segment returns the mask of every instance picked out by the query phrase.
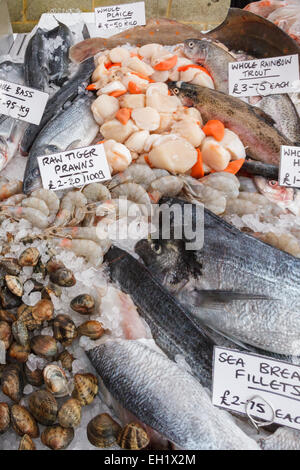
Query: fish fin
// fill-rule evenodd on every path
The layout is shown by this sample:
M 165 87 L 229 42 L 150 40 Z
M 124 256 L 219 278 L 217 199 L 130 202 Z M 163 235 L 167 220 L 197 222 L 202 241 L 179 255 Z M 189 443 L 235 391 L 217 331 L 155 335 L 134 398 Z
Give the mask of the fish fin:
M 249 300 L 276 300 L 265 295 L 256 294 L 239 292 L 223 290 L 202 290 L 195 288 L 191 292 L 187 292 L 187 294 L 194 305 L 197 306 L 206 307 L 212 309 L 216 309 L 220 308 L 220 304 L 223 305 L 238 300 L 242 301 Z
M 273 126 L 275 124 L 276 124 L 275 120 L 268 114 L 261 109 L 257 107 L 253 107 L 253 111 L 258 117 L 263 119 L 269 124 Z
M 80 141 L 81 143 L 80 139 L 78 139 L 72 142 L 66 147 L 65 151 L 75 149 L 79 144 L 80 146 Z

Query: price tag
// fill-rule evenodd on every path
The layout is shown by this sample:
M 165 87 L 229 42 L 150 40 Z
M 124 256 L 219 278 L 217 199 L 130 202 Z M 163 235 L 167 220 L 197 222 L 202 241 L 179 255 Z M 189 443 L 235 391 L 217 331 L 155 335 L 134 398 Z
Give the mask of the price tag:
M 300 188 L 300 147 L 292 146 L 281 146 L 281 153 L 279 173 L 279 185 L 282 186 L 293 187 Z
M 105 30 L 110 30 L 114 29 L 121 30 L 125 30 L 134 27 L 138 25 L 146 25 L 145 10 L 145 2 L 135 2 L 137 3 L 122 4 L 120 5 L 106 6 L 95 8 L 95 15 L 96 27 Z
M 39 125 L 41 119 L 49 96 L 47 93 L 21 85 L 10 82 L 4 80 L 0 80 L 0 113 L 18 119 L 34 124 Z
M 60 190 L 72 187 L 79 187 L 92 182 L 102 182 L 111 179 L 111 176 L 104 149 L 103 144 L 97 144 L 92 146 L 74 149 L 63 152 L 38 157 L 38 163 L 44 188 L 52 190 Z
M 287 93 L 296 91 L 299 80 L 299 67 L 298 54 L 278 57 L 236 62 L 229 63 L 229 94 L 238 97 L 242 96 L 247 97 L 251 96 Z
M 213 405 L 234 411 L 269 422 L 273 422 L 300 430 L 300 366 L 271 358 L 224 348 L 214 347 L 213 374 Z

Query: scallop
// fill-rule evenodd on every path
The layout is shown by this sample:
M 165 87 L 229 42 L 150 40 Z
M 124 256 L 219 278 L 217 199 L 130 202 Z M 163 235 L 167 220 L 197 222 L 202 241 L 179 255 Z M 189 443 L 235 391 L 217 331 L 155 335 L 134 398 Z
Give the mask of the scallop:
M 139 55 L 143 57 L 143 58 L 150 59 L 155 55 L 157 55 L 163 53 L 165 50 L 161 44 L 154 43 L 150 43 L 150 44 L 143 45 L 143 46 L 139 48 Z
M 40 256 L 40 254 L 38 249 L 34 247 L 29 247 L 22 252 L 18 259 L 18 261 L 19 265 L 23 267 L 26 266 L 36 266 L 39 260 Z
M 8 429 L 10 424 L 10 415 L 9 406 L 4 402 L 0 402 L 0 434 L 1 434 L 5 433 Z
M 41 299 L 41 300 L 37 302 L 37 303 L 32 309 L 32 315 L 33 317 L 36 321 L 41 323 L 45 321 L 49 321 L 53 318 L 54 308 L 52 301 L 47 299 Z
M 53 450 L 59 450 L 67 448 L 69 444 L 70 444 L 74 437 L 74 428 L 64 428 L 58 424 L 55 425 L 48 427 L 43 431 L 41 435 L 41 439 L 42 443 L 48 447 Z
M 242 142 L 236 133 L 228 129 L 224 129 L 224 136 L 222 140 L 218 143 L 221 145 L 230 153 L 232 159 L 234 160 L 244 158 L 246 157 L 246 153 L 245 148 Z
M 119 433 L 117 442 L 121 448 L 129 450 L 139 450 L 143 449 L 148 446 L 150 441 L 149 437 L 147 433 L 138 423 L 133 422 L 126 425 Z
M 31 348 L 34 353 L 38 356 L 46 358 L 50 358 L 50 359 L 57 354 L 57 344 L 56 339 L 49 335 L 36 335 L 38 336 L 34 336 L 31 340 Z
M 12 362 L 16 361 L 21 363 L 25 363 L 28 359 L 30 352 L 30 348 L 29 344 L 23 346 L 17 343 L 18 342 L 13 342 L 8 350 L 8 356 L 11 360 Z
M 130 57 L 121 64 L 125 66 L 136 72 L 137 72 L 146 76 L 150 76 L 154 73 L 154 69 L 149 65 L 145 62 L 135 56 L 136 57 Z
M 119 103 L 118 99 L 112 96 L 106 94 L 102 94 L 92 103 L 91 108 L 95 121 L 101 126 L 105 120 L 114 118 L 115 115 L 119 109 Z
M 43 384 L 44 381 L 43 376 L 43 372 L 41 369 L 37 368 L 33 370 L 31 370 L 25 363 L 24 371 L 26 379 L 28 383 L 34 386 L 39 387 Z
M 61 361 L 61 364 L 63 368 L 71 372 L 72 370 L 72 364 L 75 359 L 73 355 L 66 350 L 63 350 L 58 357 L 58 360 Z
M 131 119 L 128 120 L 126 124 L 122 124 L 118 119 L 113 119 L 104 123 L 100 128 L 100 132 L 105 139 L 112 139 L 117 142 L 121 143 L 125 142 L 128 138 L 134 131 L 138 130 Z
M 64 267 L 60 268 L 55 271 L 50 273 L 50 279 L 53 283 L 58 285 L 62 287 L 71 287 L 75 285 L 76 284 L 76 280 L 74 275 L 72 271 L 71 270 Z
M 85 322 L 78 327 L 78 334 L 84 336 L 86 336 L 93 340 L 96 340 L 100 338 L 104 333 L 104 329 L 101 323 L 95 320 L 90 320 Z
M 94 312 L 95 306 L 95 301 L 94 297 L 89 294 L 81 294 L 72 299 L 72 300 L 70 304 L 71 308 L 75 311 L 83 315 L 90 315 Z
M 12 330 L 10 324 L 5 321 L 0 321 L 0 340 L 4 342 L 5 348 L 6 349 L 8 349 L 12 341 Z
M 142 93 L 138 94 L 134 94 L 126 93 L 119 98 L 119 101 L 120 107 L 124 107 L 132 109 L 139 108 L 141 108 L 145 106 L 145 95 Z
M 19 319 L 13 323 L 12 326 L 12 333 L 16 342 L 22 346 L 26 348 L 29 344 L 29 335 L 28 330 L 25 323 L 21 320 Z
M 106 413 L 103 413 L 96 416 L 88 423 L 87 430 L 87 436 L 90 443 L 96 447 L 102 448 L 109 447 L 116 444 L 118 436 L 121 430 L 121 426 L 115 421 L 114 421 L 110 415 Z
M 94 375 L 89 373 L 83 374 L 77 373 L 74 377 L 74 388 L 72 397 L 78 399 L 82 406 L 90 404 L 94 399 L 98 392 L 98 383 L 97 379 Z
M 133 120 L 138 127 L 139 128 L 143 130 L 153 131 L 157 129 L 159 127 L 160 123 L 160 116 L 157 110 L 151 107 L 147 106 L 143 108 L 137 108 L 132 111 L 132 115 L 131 115 Z
M 127 148 L 131 151 L 133 151 L 139 153 L 143 152 L 144 146 L 146 141 L 149 136 L 149 131 L 145 130 L 141 131 L 134 132 L 126 141 L 125 144 Z
M 14 401 L 18 403 L 21 399 L 23 394 L 24 380 L 22 369 L 19 364 L 10 364 L 5 367 L 2 373 L 1 384 L 1 388 L 2 392 Z
M 128 49 L 119 46 L 114 48 L 109 51 L 109 57 L 111 61 L 111 62 L 115 63 L 122 62 L 129 58 L 130 56 Z
M 22 297 L 24 291 L 22 282 L 21 281 L 17 276 L 10 275 L 6 275 L 5 278 L 6 285 L 12 294 L 16 295 L 18 297 Z
M 43 375 L 44 381 L 48 390 L 56 397 L 63 397 L 69 394 L 68 384 L 66 376 L 64 371 L 58 366 L 54 364 L 51 364 L 46 366 L 43 370 Z
M 167 140 L 152 149 L 149 154 L 149 160 L 152 166 L 170 171 L 176 173 L 185 173 L 193 167 L 197 160 L 197 152 L 193 146 L 185 139 L 178 137 L 178 139 L 171 140 Z
M 187 117 L 176 122 L 172 125 L 172 132 L 178 135 L 187 140 L 195 147 L 199 147 L 205 137 L 204 133 L 197 122 L 193 119 Z
M 25 451 L 36 450 L 36 447 L 34 443 L 29 435 L 25 434 L 20 441 L 19 447 L 18 450 L 21 451 Z
M 104 145 L 107 160 L 112 172 L 118 172 L 123 171 L 129 166 L 132 161 L 131 153 L 129 149 L 124 145 L 111 139 L 105 142 Z
M 49 391 L 45 390 L 39 390 L 32 393 L 29 397 L 28 402 L 29 410 L 38 422 L 41 424 L 48 426 L 54 423 L 56 420 L 58 410 L 58 406 L 55 398 Z
M 70 398 L 63 404 L 58 413 L 58 421 L 61 426 L 67 428 L 73 428 L 77 427 L 80 423 L 81 419 L 81 405 L 78 400 L 74 398 Z
M 162 95 L 167 96 L 169 95 L 169 89 L 166 83 L 158 82 L 156 83 L 151 83 L 148 87 L 146 92 L 146 96 L 147 98 L 157 92 Z
M 53 322 L 53 326 L 54 336 L 63 346 L 69 346 L 76 339 L 77 335 L 77 331 L 76 326 L 70 316 L 61 314 L 56 316 Z
M 177 96 L 172 96 L 161 94 L 160 92 L 156 91 L 157 92 L 153 92 L 150 96 L 146 97 L 146 105 L 155 109 L 159 112 L 168 113 L 172 113 L 176 111 L 178 107 L 182 104 Z
M 217 171 L 223 171 L 228 165 L 231 158 L 230 152 L 220 144 L 217 140 L 212 137 L 206 137 L 202 143 L 201 150 L 203 161 L 206 164 L 211 168 Z
M 29 435 L 32 438 L 37 438 L 39 435 L 39 429 L 37 423 L 35 419 L 27 409 L 20 405 L 16 404 L 11 407 L 11 418 L 12 426 L 14 430 L 18 435 L 22 436 L 25 434 Z

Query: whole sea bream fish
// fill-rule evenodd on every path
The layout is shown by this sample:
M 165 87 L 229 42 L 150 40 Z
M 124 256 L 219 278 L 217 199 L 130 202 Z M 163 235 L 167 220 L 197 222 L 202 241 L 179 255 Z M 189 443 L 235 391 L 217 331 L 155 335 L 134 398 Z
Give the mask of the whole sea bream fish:
M 206 390 L 187 372 L 171 361 L 161 353 L 136 340 L 120 340 L 118 341 L 108 341 L 104 344 L 88 351 L 88 356 L 102 379 L 105 386 L 117 401 L 144 423 L 157 431 L 179 448 L 194 450 L 258 450 L 259 448 L 255 441 L 246 435 L 235 423 L 233 419 L 228 413 L 213 406 Z
M 138 242 L 135 249 L 153 275 L 170 291 L 174 294 L 185 309 L 211 328 L 221 332 L 234 339 L 274 353 L 286 355 L 300 355 L 300 300 L 299 296 L 300 260 L 263 242 L 237 229 L 209 211 L 205 209 L 204 226 L 204 245 L 200 251 L 186 251 L 184 240 L 142 240 Z M 174 198 L 166 201 L 169 206 L 176 203 L 183 207 L 185 203 Z M 252 298 L 254 294 L 261 295 L 260 299 Z
M 213 119 L 217 119 L 223 122 L 224 126 L 237 134 L 240 138 L 246 148 L 247 155 L 255 159 L 271 164 L 278 164 L 280 159 L 280 149 L 281 145 L 296 145 L 275 128 L 273 119 L 261 110 L 242 101 L 238 98 L 228 95 L 219 91 L 200 86 L 182 82 L 171 82 L 167 84 L 174 94 L 181 98 L 183 105 L 196 107 L 205 121 Z
M 93 95 L 89 93 L 84 93 L 77 96 L 70 106 L 56 116 L 45 125 L 34 142 L 29 154 L 25 171 L 23 183 L 23 191 L 26 195 L 41 186 L 41 180 L 37 157 L 43 155 L 59 152 L 78 147 L 90 145 L 97 134 L 99 129 L 93 117 L 91 110 L 91 105 L 94 99 Z

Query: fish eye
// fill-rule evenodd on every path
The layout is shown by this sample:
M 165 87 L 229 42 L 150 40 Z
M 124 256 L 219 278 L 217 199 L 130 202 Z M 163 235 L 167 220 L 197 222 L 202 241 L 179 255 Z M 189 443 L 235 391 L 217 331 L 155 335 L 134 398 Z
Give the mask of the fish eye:
M 188 45 L 190 49 L 191 47 L 191 50 L 194 46 L 194 42 L 192 41 L 190 41 Z
M 179 94 L 179 88 L 174 88 L 173 91 L 174 94 Z
M 156 254 L 160 254 L 161 252 L 161 246 L 157 243 L 151 243 L 151 248 Z
M 270 182 L 269 180 L 269 185 L 273 187 L 274 188 L 278 186 L 278 182 L 275 180 L 271 180 Z
M 36 168 L 32 171 L 34 172 L 32 173 L 34 177 L 38 177 L 40 174 L 39 170 L 40 169 Z

